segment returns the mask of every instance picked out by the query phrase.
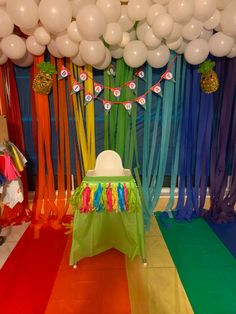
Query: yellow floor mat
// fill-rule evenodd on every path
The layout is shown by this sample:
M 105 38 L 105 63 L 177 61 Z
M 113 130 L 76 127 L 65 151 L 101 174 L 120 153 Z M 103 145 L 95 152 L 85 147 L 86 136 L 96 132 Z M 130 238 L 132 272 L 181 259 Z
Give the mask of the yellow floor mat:
M 194 314 L 176 269 L 154 216 L 152 218 L 150 233 L 149 231 L 146 235 L 146 247 L 147 265 L 145 268 L 140 258 L 136 258 L 133 262 L 126 258 L 126 267 L 128 282 L 130 299 L 132 314 Z

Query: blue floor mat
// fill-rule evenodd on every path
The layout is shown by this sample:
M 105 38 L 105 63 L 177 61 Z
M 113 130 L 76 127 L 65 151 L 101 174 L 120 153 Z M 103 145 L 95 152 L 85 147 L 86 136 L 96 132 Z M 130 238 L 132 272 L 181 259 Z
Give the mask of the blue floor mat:
M 224 224 L 216 224 L 206 219 L 206 220 L 208 224 L 212 229 L 218 237 L 223 243 L 235 258 L 236 258 L 236 221 L 230 223 Z

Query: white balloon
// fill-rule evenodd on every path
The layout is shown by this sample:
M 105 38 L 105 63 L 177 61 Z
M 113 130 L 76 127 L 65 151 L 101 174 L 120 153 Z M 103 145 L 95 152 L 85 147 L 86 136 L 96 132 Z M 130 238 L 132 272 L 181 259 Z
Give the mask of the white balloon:
M 193 18 L 185 25 L 184 26 L 182 30 L 182 35 L 184 39 L 188 40 L 192 40 L 197 38 L 200 34 L 202 30 L 203 26 L 202 27 L 202 22 L 199 21 L 194 18 Z
M 137 68 L 141 66 L 145 63 L 147 56 L 147 49 L 143 42 L 138 40 L 134 40 L 134 41 L 129 42 L 124 49 L 123 55 L 125 63 L 128 65 L 133 68 Z
M 6 4 L 6 8 L 9 15 L 10 16 L 13 23 L 20 27 L 27 28 L 31 28 L 35 26 L 38 22 L 39 17 L 38 16 L 38 7 L 34 0 L 7 0 Z
M 168 12 L 167 11 L 166 7 L 163 6 L 158 4 L 153 4 L 155 5 L 150 6 L 147 13 L 146 20 L 147 18 L 147 23 L 151 26 L 152 26 L 154 21 L 159 14 L 163 14 Z
M 170 52 L 168 48 L 164 45 L 161 45 L 157 48 L 152 50 L 148 50 L 147 57 L 147 61 L 150 66 L 154 68 L 161 68 L 167 64 L 170 56 Z
M 232 58 L 236 57 L 236 44 L 234 44 L 231 50 L 227 55 L 228 58 Z
M 31 54 L 27 51 L 26 53 L 21 59 L 15 60 L 12 59 L 12 62 L 18 66 L 23 67 L 28 67 L 32 65 L 34 60 L 34 58 L 32 54 Z
M 118 59 L 122 58 L 123 54 L 123 51 L 124 49 L 118 46 L 111 46 L 109 47 L 111 54 L 111 56 L 116 59 Z
M 58 35 L 56 39 L 56 44 L 57 48 L 61 55 L 62 55 L 65 57 L 73 57 L 78 54 L 79 49 L 79 45 L 80 44 L 76 43 L 69 38 L 68 34 L 64 34 L 62 35 Z
M 130 42 L 130 36 L 128 32 L 123 32 L 122 39 L 122 40 L 119 45 L 122 49 L 123 48 Z
M 183 40 L 179 48 L 174 50 L 176 51 L 175 52 L 178 54 L 183 54 L 189 42 L 184 40 Z
M 181 36 L 183 27 L 181 24 L 175 23 L 174 24 L 173 29 L 171 33 L 169 33 L 171 34 L 165 37 L 167 39 L 165 40 L 171 41 L 169 42 L 175 41 Z
M 62 58 L 63 56 L 59 51 L 57 47 L 55 39 L 52 38 L 50 42 L 47 46 L 48 50 L 52 56 L 56 57 L 57 58 Z
M 72 21 L 68 27 L 67 30 L 68 35 L 70 38 L 72 40 L 76 42 L 80 42 L 82 39 L 82 37 L 80 33 L 79 32 L 76 21 Z
M 171 0 L 152 0 L 153 2 L 159 4 L 163 5 L 167 5 L 170 1 Z
M 72 10 L 72 15 L 75 19 L 76 18 L 79 8 L 80 8 L 85 5 L 92 4 L 96 4 L 96 1 L 98 0 L 74 0 L 70 1 L 70 2 Z
M 51 39 L 50 33 L 42 26 L 40 26 L 36 28 L 33 34 L 33 35 L 38 43 L 41 45 L 45 45 L 49 44 L 49 43 Z
M 228 36 L 221 32 L 217 32 L 219 33 L 215 33 L 209 40 L 209 46 L 211 54 L 217 57 L 222 57 L 227 55 L 231 50 L 234 44 L 234 39 Z
M 72 9 L 67 0 L 41 0 L 41 1 L 38 8 L 39 16 L 40 19 L 45 29 L 51 33 L 55 34 L 60 33 L 66 30 L 71 21 L 72 15 Z
M 28 51 L 32 54 L 38 56 L 42 55 L 44 52 L 46 47 L 44 46 L 46 45 L 40 45 L 36 40 L 34 36 L 29 36 L 26 40 L 26 46 Z
M 2 53 L 0 56 L 0 65 L 2 65 L 6 63 L 8 59 L 8 57 L 4 54 Z
M 98 40 L 101 35 L 103 35 L 106 29 L 106 24 L 105 17 L 101 9 L 95 5 L 90 4 L 92 5 L 86 5 L 79 9 L 76 19 L 78 29 L 84 39 L 88 40 Z
M 114 45 L 119 44 L 122 40 L 123 36 L 123 32 L 121 27 L 120 24 L 116 23 L 111 23 L 107 24 L 105 33 L 104 33 L 103 37 L 106 43 L 107 43 L 110 45 Z
M 103 12 L 105 16 L 107 23 L 117 22 L 119 20 L 121 13 L 121 4 L 119 0 L 97 0 L 96 4 Z
M 168 11 L 176 22 L 181 24 L 182 23 L 186 23 L 190 20 L 193 15 L 194 9 L 194 1 L 192 0 L 171 0 L 168 6 Z
M 220 10 L 222 10 L 232 1 L 230 0 L 216 0 L 216 8 Z
M 120 18 L 118 22 L 121 26 L 123 31 L 128 31 L 134 26 L 135 22 L 136 21 L 133 21 L 129 18 L 127 10 L 127 5 L 122 5 L 121 8 L 121 13 Z
M 31 28 L 26 28 L 20 27 L 21 32 L 24 33 L 24 34 L 29 36 L 33 35 L 35 30 L 37 29 L 38 25 L 37 23 L 37 25 Z
M 14 25 L 9 16 L 5 10 L 4 8 L 0 8 L 0 37 L 5 37 L 9 35 L 13 32 Z
M 205 22 L 204 22 L 203 26 L 207 29 L 209 30 L 213 29 L 219 25 L 221 17 L 221 12 L 220 14 L 219 10 L 215 10 L 215 11 L 211 17 Z
M 204 27 L 201 31 L 199 38 L 203 39 L 207 41 L 209 40 L 213 33 L 213 30 L 206 30 Z
M 144 35 L 143 41 L 146 46 L 150 49 L 154 49 L 158 47 L 161 43 L 161 39 L 158 38 L 153 34 L 152 29 L 149 29 Z
M 105 47 L 102 41 L 100 40 L 94 41 L 90 41 L 82 40 L 80 44 L 80 50 L 82 59 L 88 64 L 93 65 L 98 64 L 104 61 L 106 53 L 105 52 Z
M 206 21 L 212 16 L 216 9 L 216 0 L 195 0 L 194 17 L 197 19 L 202 21 Z
M 129 32 L 130 36 L 130 40 L 136 40 L 137 39 L 136 32 L 135 28 L 132 28 Z
M 111 53 L 108 48 L 105 48 L 106 52 L 105 60 L 102 62 L 98 64 L 94 65 L 94 68 L 101 70 L 105 69 L 111 64 L 111 60 L 112 58 Z
M 168 48 L 172 50 L 176 50 L 179 49 L 183 41 L 183 38 L 182 37 L 178 37 L 180 38 L 173 42 L 166 41 L 166 44 Z
M 185 58 L 188 63 L 195 65 L 202 63 L 207 57 L 209 53 L 209 48 L 208 44 L 205 40 L 201 39 L 196 39 L 192 41 L 186 46 L 184 53 Z
M 220 25 L 222 29 L 223 32 L 227 35 L 234 37 L 236 36 L 236 1 L 233 1 L 222 11 Z
M 137 37 L 139 40 L 143 41 L 144 36 L 146 32 L 150 29 L 150 26 L 148 25 L 146 20 L 144 20 L 139 22 L 138 22 L 136 27 L 136 31 Z
M 136 21 L 140 21 L 144 19 L 146 17 L 149 6 L 147 1 L 145 0 L 129 0 L 128 5 L 128 15 L 131 20 Z
M 71 58 L 71 60 L 75 65 L 80 66 L 84 66 L 86 64 L 84 60 L 82 59 L 80 51 L 75 57 Z
M 154 20 L 152 27 L 152 30 L 155 36 L 160 38 L 165 37 L 171 34 L 172 31 L 174 26 L 174 22 L 172 16 L 166 13 L 156 16 L 158 17 Z
M 3 52 L 8 58 L 13 59 L 18 59 L 22 58 L 25 54 L 26 52 L 26 48 L 25 41 L 20 37 L 14 34 L 12 34 L 2 39 L 1 44 L 1 48 Z

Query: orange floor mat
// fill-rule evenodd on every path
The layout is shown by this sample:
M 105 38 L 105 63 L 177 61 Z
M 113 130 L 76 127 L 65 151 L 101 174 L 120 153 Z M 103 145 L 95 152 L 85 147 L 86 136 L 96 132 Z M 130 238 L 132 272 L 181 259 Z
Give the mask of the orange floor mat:
M 126 274 L 125 257 L 122 253 L 115 250 L 110 250 L 91 258 L 87 258 L 79 262 L 76 270 L 69 265 L 69 257 L 71 242 L 68 240 L 64 254 L 45 313 L 48 314 L 68 314 L 72 313 L 77 314 L 131 314 L 128 286 Z

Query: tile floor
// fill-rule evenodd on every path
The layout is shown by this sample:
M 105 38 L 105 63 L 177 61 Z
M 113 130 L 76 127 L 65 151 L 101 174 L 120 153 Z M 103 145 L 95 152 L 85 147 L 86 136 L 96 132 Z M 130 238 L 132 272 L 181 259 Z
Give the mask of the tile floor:
M 29 223 L 28 222 L 20 225 L 12 226 L 7 227 L 2 229 L 1 236 L 6 236 L 6 240 L 0 247 L 0 270 L 4 264 L 16 245 L 19 240 L 22 236 L 29 225 Z

